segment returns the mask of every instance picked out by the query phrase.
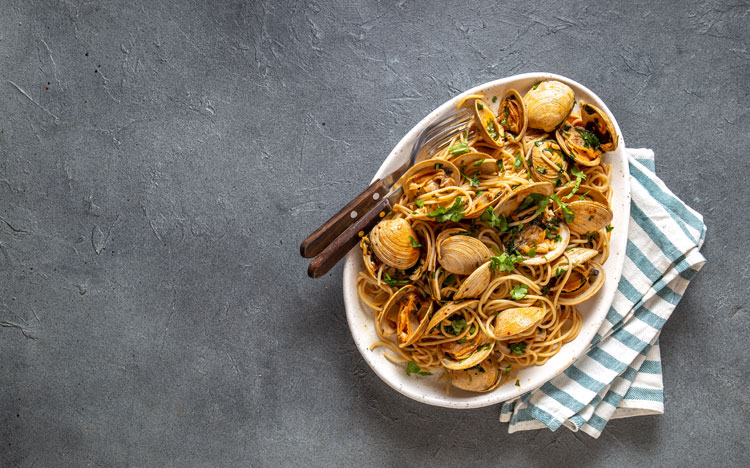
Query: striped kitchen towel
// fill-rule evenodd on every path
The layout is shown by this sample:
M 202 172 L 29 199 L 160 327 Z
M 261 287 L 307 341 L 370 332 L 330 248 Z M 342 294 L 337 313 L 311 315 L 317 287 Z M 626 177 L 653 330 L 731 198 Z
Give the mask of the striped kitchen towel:
M 580 430 L 597 439 L 610 419 L 664 413 L 662 374 L 658 339 L 661 329 L 682 297 L 690 281 L 706 261 L 699 251 L 703 244 L 706 232 L 702 216 L 678 199 L 654 173 L 654 153 L 648 149 L 628 149 L 632 199 L 626 256 L 622 276 L 612 305 L 604 322 L 586 353 L 560 375 L 540 387 L 502 405 L 500 421 L 509 423 L 509 432 L 548 427 L 554 431 L 563 425 L 574 431 Z

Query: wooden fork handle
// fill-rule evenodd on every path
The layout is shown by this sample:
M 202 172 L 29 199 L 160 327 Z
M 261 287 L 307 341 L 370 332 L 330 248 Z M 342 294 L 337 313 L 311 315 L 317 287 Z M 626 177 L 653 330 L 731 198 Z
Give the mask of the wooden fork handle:
M 380 200 L 387 194 L 387 190 L 383 184 L 382 180 L 378 179 L 353 199 L 343 208 L 315 231 L 300 244 L 300 254 L 306 258 L 310 258 L 314 257 L 320 253 L 350 225 L 360 219 L 363 214 L 367 212 Z
M 369 232 L 391 209 L 390 201 L 386 198 L 382 197 L 369 212 L 361 214 L 355 222 L 336 238 L 318 255 L 310 262 L 308 269 L 308 275 L 313 278 L 319 278 L 329 271 L 347 253 L 360 241 L 361 237 Z

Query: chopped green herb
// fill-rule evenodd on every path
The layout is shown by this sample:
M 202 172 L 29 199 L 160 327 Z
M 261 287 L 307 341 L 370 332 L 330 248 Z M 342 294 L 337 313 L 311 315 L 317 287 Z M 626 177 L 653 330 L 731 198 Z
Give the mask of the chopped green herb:
M 422 371 L 420 367 L 414 361 L 410 361 L 407 365 L 407 371 L 406 369 L 407 376 L 409 376 L 413 374 L 424 376 L 432 375 L 431 373 L 426 371 Z
M 435 167 L 435 171 L 441 170 L 440 169 L 442 165 L 441 163 L 436 163 L 434 167 Z
M 448 149 L 449 152 L 455 156 L 459 156 L 470 152 L 470 149 L 468 147 L 468 142 L 461 142 L 453 145 Z
M 536 254 L 536 247 L 534 247 L 530 249 L 527 256 L 530 257 L 534 257 Z
M 493 120 L 491 118 L 487 120 L 486 127 L 488 133 L 493 140 L 497 140 L 498 136 Z
M 466 326 L 466 322 L 465 318 L 459 318 L 461 319 L 456 319 L 452 320 L 450 326 L 448 327 L 452 328 L 452 333 L 455 335 L 459 335 L 461 332 Z
M 505 271 L 510 272 L 515 268 L 515 264 L 523 262 L 523 256 L 511 254 L 510 257 L 507 253 L 503 253 L 498 256 L 490 257 L 491 264 L 490 265 L 490 271 L 504 272 Z
M 562 202 L 556 194 L 550 194 L 550 198 L 560 206 L 562 210 L 564 219 L 566 223 L 570 223 L 575 219 L 575 215 L 569 207 L 567 203 Z
M 409 239 L 413 248 L 417 248 L 422 247 L 422 244 L 416 241 L 413 236 L 408 236 Z
M 462 338 L 458 340 L 457 339 L 457 343 L 462 344 L 466 343 L 467 339 L 466 338 Z
M 443 285 L 446 286 L 450 286 L 456 283 L 456 278 L 455 276 L 451 274 L 452 275 L 448 275 L 443 282 Z
M 469 334 L 473 335 L 474 334 L 476 330 L 476 326 L 472 324 L 469 331 Z
M 507 231 L 508 227 L 507 221 L 501 213 L 500 216 L 496 216 L 492 207 L 487 207 L 482 215 L 481 214 L 480 220 L 487 223 L 494 228 L 499 228 L 503 232 Z
M 479 198 L 485 193 L 483 190 L 480 190 L 480 191 L 476 193 L 476 197 Z
M 392 287 L 404 286 L 410 283 L 408 280 L 399 280 L 396 278 L 392 278 L 388 273 L 384 273 L 384 282 L 388 285 Z
M 594 219 L 594 217 L 592 214 L 590 217 L 589 215 L 588 221 L 590 221 Z
M 517 379 L 515 383 L 515 387 L 516 386 L 520 388 L 520 381 Z
M 415 202 L 416 205 L 420 208 L 424 207 L 424 202 L 418 199 L 416 199 Z
M 536 90 L 542 82 L 541 81 L 537 83 L 531 88 L 534 90 Z
M 482 104 L 478 102 L 477 105 L 477 109 L 479 110 L 483 110 L 483 106 Z
M 428 217 L 433 218 L 438 222 L 452 221 L 457 222 L 463 218 L 464 214 L 464 208 L 461 197 L 457 197 L 451 207 L 447 208 L 440 206 L 435 210 L 427 214 Z
M 517 154 L 514 161 L 513 165 L 515 168 L 519 168 L 522 164 L 523 160 L 520 154 Z
M 566 271 L 567 270 L 558 267 L 557 269 L 556 267 L 555 275 L 556 277 L 561 275 L 565 273 Z
M 521 355 L 525 353 L 527 347 L 527 343 L 522 341 L 523 342 L 514 343 L 510 343 L 508 346 L 512 354 L 519 355 Z
M 510 292 L 510 297 L 514 300 L 521 300 L 527 298 L 528 288 L 525 284 L 517 284 Z
M 542 140 L 540 140 L 535 142 L 535 146 L 539 147 L 540 146 L 545 142 Z
M 544 286 L 543 286 L 541 291 L 543 295 L 548 295 L 550 292 L 551 288 L 549 284 Z
M 597 151 L 600 147 L 600 143 L 599 139 L 597 135 L 583 128 L 575 127 L 575 129 L 579 134 L 583 140 L 585 148 L 591 148 Z
M 541 166 L 537 166 L 536 168 L 537 172 L 541 173 L 542 174 L 546 174 L 547 171 L 546 168 L 545 168 Z
M 497 100 L 497 96 L 493 96 L 492 98 L 492 102 L 495 103 Z
M 606 227 L 606 232 L 611 232 L 614 228 L 611 224 L 607 226 Z
M 475 167 L 480 167 L 483 163 L 485 160 L 486 159 L 482 159 L 477 161 L 472 165 Z
M 512 367 L 511 365 L 507 365 L 504 371 L 504 375 L 508 375 L 512 369 Z
M 477 188 L 475 187 L 479 187 L 479 173 L 477 173 L 472 177 L 467 176 L 467 175 L 462 172 L 462 176 L 467 180 L 469 181 L 471 186 Z
M 549 200 L 548 198 L 540 194 L 531 194 L 525 198 L 517 210 L 520 212 L 533 205 L 537 206 L 536 214 L 542 213 L 546 208 L 548 206 Z
M 576 177 L 576 181 L 574 187 L 570 193 L 563 198 L 567 199 L 571 198 L 575 194 L 579 188 L 582 180 L 586 179 L 586 175 L 580 170 L 575 166 L 572 166 L 571 170 L 571 174 Z
M 499 159 L 495 161 L 499 172 L 503 172 L 505 171 L 503 159 Z

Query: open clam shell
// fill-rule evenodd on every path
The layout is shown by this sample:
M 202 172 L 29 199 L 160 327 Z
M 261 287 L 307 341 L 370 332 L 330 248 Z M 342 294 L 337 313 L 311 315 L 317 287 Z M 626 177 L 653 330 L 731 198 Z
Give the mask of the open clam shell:
M 522 334 L 528 331 L 541 322 L 545 314 L 545 309 L 541 307 L 517 307 L 503 310 L 497 315 L 493 332 L 497 340 L 506 340 Z
M 463 282 L 454 296 L 454 300 L 477 297 L 485 290 L 491 278 L 490 263 L 492 262 L 487 261 L 471 273 Z
M 454 164 L 446 160 L 438 159 L 429 159 L 417 163 L 408 170 L 402 177 L 404 192 L 411 201 L 423 194 L 445 187 L 458 185 L 462 182 L 460 172 Z
M 388 301 L 379 314 L 377 321 L 383 335 L 388 336 L 396 333 L 399 347 L 405 347 L 411 345 L 423 335 L 427 327 L 434 304 L 431 298 L 427 297 L 416 287 L 412 285 L 407 285 L 398 290 Z
M 593 261 L 589 261 L 585 267 L 574 268 L 559 297 L 558 304 L 563 305 L 576 305 L 588 300 L 596 294 L 602 287 L 606 278 L 606 274 L 602 265 Z
M 496 215 L 502 215 L 507 218 L 519 207 L 526 198 L 532 194 L 538 194 L 547 197 L 554 191 L 554 186 L 548 182 L 537 182 L 524 185 L 517 188 L 504 196 L 497 204 L 494 211 Z
M 534 180 L 542 182 L 554 182 L 559 176 L 561 172 L 567 170 L 568 164 L 560 147 L 556 141 L 552 140 L 541 140 L 534 143 L 531 148 L 531 159 L 532 167 L 530 167 L 531 176 Z
M 544 238 L 541 242 L 535 245 L 535 255 L 525 259 L 522 263 L 525 265 L 540 265 L 548 263 L 557 259 L 565 252 L 570 240 L 570 229 L 563 223 L 561 223 L 558 232 L 559 240 Z M 523 229 L 520 234 L 523 235 Z
M 498 365 L 494 357 L 489 357 L 483 362 L 472 368 L 457 371 L 449 370 L 448 374 L 452 385 L 457 388 L 474 392 L 487 392 L 493 390 L 500 381 L 502 375 Z
M 505 92 L 498 108 L 498 115 L 497 120 L 505 132 L 505 142 L 520 142 L 525 134 L 528 123 L 525 101 L 515 89 L 510 89 Z
M 601 150 L 605 152 L 613 151 L 617 148 L 618 142 L 618 136 L 614 129 L 614 125 L 606 114 L 597 107 L 582 100 L 580 101 L 581 110 L 581 119 L 584 127 L 591 132 L 597 135 Z
M 456 360 L 446 357 L 441 360 L 442 365 L 448 369 L 453 370 L 462 370 L 471 368 L 479 364 L 490 356 L 494 348 L 495 342 L 491 343 L 486 343 L 479 346 L 472 354 L 465 358 L 460 360 Z
M 499 124 L 494 113 L 487 103 L 481 99 L 475 99 L 473 105 L 474 114 L 476 122 L 483 139 L 489 144 L 498 148 L 503 147 L 505 131 Z
M 568 208 L 572 213 L 573 219 L 567 223 L 571 231 L 579 235 L 600 230 L 611 223 L 613 216 L 611 209 L 606 205 L 588 200 L 581 200 L 579 201 L 574 201 L 568 204 Z M 562 208 L 558 208 L 555 212 L 557 216 L 563 218 Z

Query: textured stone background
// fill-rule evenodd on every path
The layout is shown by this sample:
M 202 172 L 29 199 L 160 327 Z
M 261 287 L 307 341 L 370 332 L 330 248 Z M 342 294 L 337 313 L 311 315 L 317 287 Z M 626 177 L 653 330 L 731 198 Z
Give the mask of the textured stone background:
M 0 23 L 0 333 L 0 466 L 408 466 L 443 465 L 706 466 L 718 459 L 722 466 L 749 466 L 747 427 L 750 422 L 748 320 L 748 222 L 750 39 L 747 2 L 559 2 L 335 2 L 24 1 L 1 0 Z M 404 398 L 380 381 L 357 354 L 344 319 L 340 266 L 321 280 L 309 280 L 297 249 L 300 240 L 362 188 L 400 137 L 429 111 L 458 92 L 491 79 L 527 71 L 553 71 L 582 82 L 604 99 L 617 117 L 629 146 L 655 148 L 657 172 L 672 189 L 705 216 L 710 231 L 703 251 L 709 260 L 667 325 L 662 338 L 667 413 L 663 416 L 613 421 L 598 441 L 563 429 L 507 435 L 496 406 L 467 412 L 429 407 Z

